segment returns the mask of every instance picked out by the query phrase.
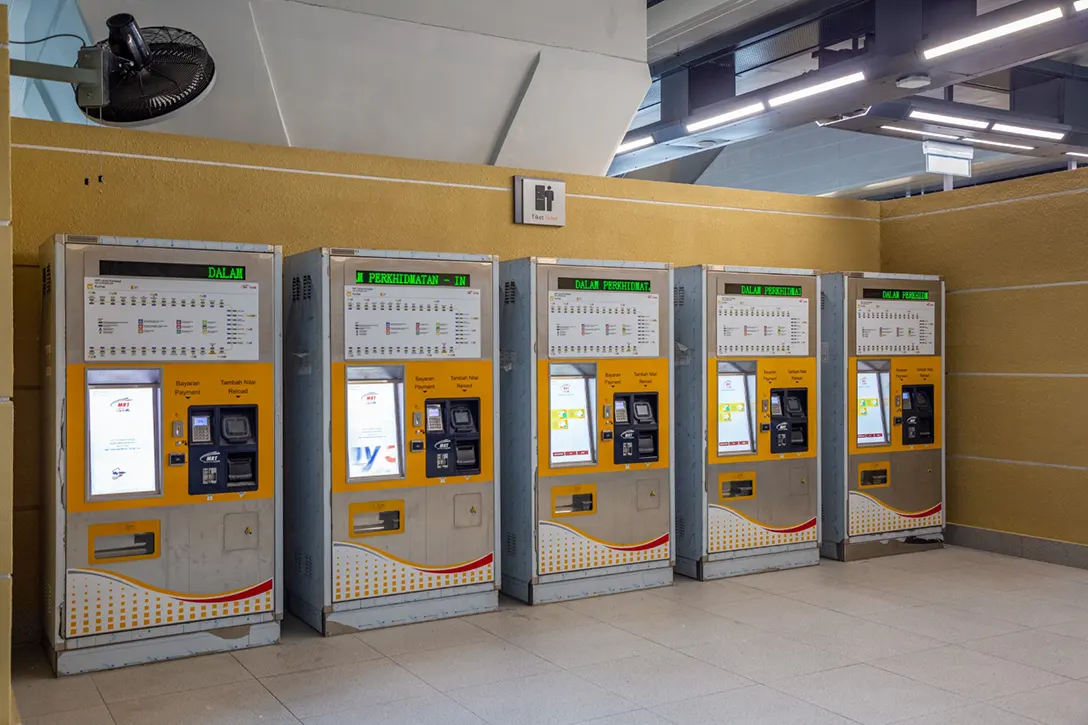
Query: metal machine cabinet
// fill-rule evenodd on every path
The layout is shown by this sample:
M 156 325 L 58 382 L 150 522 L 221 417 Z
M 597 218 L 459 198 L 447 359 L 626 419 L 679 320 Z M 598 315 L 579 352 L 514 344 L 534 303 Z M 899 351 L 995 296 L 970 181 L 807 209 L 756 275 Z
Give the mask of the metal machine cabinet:
M 317 248 L 285 259 L 285 437 L 286 584 L 289 610 L 326 635 L 492 610 L 497 607 L 499 570 L 494 556 L 497 530 L 499 451 L 496 441 L 498 421 L 497 338 L 497 262 L 492 256 Z
M 281 254 L 279 246 L 63 235 L 41 246 L 42 302 L 45 574 L 45 634 L 56 672 L 70 674 L 278 642 L 282 615 L 281 436 Z
M 677 572 L 702 580 L 819 563 L 818 547 L 820 404 L 818 392 L 820 278 L 812 270 L 697 266 L 677 269 L 675 294 L 677 419 L 676 516 Z
M 501 263 L 501 407 L 503 459 L 502 497 L 503 592 L 534 604 L 672 583 L 673 462 L 672 267 L 668 264 L 528 258 Z
M 822 325 L 824 345 L 822 376 L 824 448 L 822 453 L 823 519 L 821 550 L 826 557 L 846 560 L 940 547 L 944 523 L 945 481 L 944 370 L 944 282 L 937 276 L 866 273 L 844 273 L 823 275 Z

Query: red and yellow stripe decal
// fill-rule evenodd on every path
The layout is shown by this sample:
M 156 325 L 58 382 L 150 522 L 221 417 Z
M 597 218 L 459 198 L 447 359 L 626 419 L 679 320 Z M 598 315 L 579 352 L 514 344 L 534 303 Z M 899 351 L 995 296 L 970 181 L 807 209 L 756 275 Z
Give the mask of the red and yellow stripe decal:
M 397 557 L 382 550 L 355 542 L 335 541 L 337 545 L 353 547 L 412 568 L 425 573 L 440 575 L 461 573 L 481 568 L 492 564 L 494 560 L 494 553 L 490 552 L 474 560 L 438 567 L 426 566 Z
M 864 492 L 858 491 L 851 491 L 850 494 L 861 496 L 868 499 L 874 503 L 901 516 L 909 518 L 925 518 L 941 512 L 942 508 L 941 502 L 927 509 L 911 512 L 898 509 L 887 504 Z
M 174 598 L 180 601 L 201 604 L 224 603 L 242 600 L 272 591 L 274 582 L 272 578 L 261 583 L 233 591 L 215 594 L 201 595 L 195 595 L 191 593 L 177 592 L 156 587 L 133 578 L 118 573 L 95 569 L 86 569 L 79 568 L 67 570 L 71 573 L 79 573 L 102 577 Z
M 813 517 L 807 521 L 795 525 L 784 527 L 773 527 L 758 521 L 732 508 L 716 504 L 710 504 L 711 507 L 733 514 L 769 532 L 783 534 L 787 534 L 798 533 L 813 528 L 817 525 L 817 518 Z
M 578 529 L 568 525 L 551 521 L 541 521 L 541 525 L 549 525 L 564 529 L 576 535 L 587 539 L 616 551 L 623 551 L 627 552 L 642 551 L 655 548 L 663 545 L 669 542 L 670 537 L 669 532 L 653 539 L 633 544 L 619 544 L 602 540 L 592 536 Z

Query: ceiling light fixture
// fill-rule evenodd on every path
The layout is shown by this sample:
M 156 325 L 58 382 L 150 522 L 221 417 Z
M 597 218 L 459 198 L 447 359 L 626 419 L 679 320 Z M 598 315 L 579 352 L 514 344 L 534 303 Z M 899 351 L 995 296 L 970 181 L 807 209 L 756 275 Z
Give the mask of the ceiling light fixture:
M 959 137 L 952 135 L 937 133 L 886 125 L 883 125 L 882 129 L 895 132 L 911 134 L 927 137 L 950 140 L 958 140 Z
M 991 129 L 995 132 L 999 132 L 1057 141 L 1062 140 L 1066 134 L 1063 132 L 1050 131 L 1039 129 L 1011 125 L 999 123 L 995 123 Z
M 652 136 L 647 136 L 634 139 L 620 144 L 616 150 L 615 155 L 619 155 L 655 144 Z
M 1066 155 L 1071 156 L 1077 157 L 1088 158 L 1088 153 L 1072 152 L 1066 152 Z M 1085 0 L 1085 7 L 1088 8 L 1088 0 Z
M 1088 10 L 1088 0 L 1077 0 L 1074 4 L 1074 9 L 1079 12 L 1080 11 Z
M 929 60 L 970 47 L 984 43 L 1064 17 L 1064 13 L 1062 7 L 1056 7 L 1043 12 L 981 32 L 923 51 L 923 58 Z
M 769 99 L 768 103 L 772 108 L 787 104 L 791 102 L 839 88 L 866 80 L 864 72 L 856 73 L 787 93 Z
M 1006 148 L 1029 151 L 1034 149 L 1036 147 L 987 140 L 966 137 L 962 140 L 972 143 L 996 147 Z
M 909 114 L 911 119 L 941 123 L 950 125 L 976 129 L 987 129 L 991 123 L 987 121 L 951 116 L 922 111 L 913 111 Z
M 688 133 L 693 133 L 730 122 L 742 118 L 758 114 L 766 109 L 762 101 L 754 104 L 733 110 L 713 117 L 687 124 L 685 128 Z

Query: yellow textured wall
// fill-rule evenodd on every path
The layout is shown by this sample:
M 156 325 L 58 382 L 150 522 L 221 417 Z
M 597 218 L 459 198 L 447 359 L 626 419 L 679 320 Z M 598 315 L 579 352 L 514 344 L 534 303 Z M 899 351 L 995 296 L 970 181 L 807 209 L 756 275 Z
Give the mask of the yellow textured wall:
M 57 232 L 283 244 L 288 253 L 326 246 L 497 254 L 506 259 L 531 255 L 656 261 L 869 270 L 879 269 L 879 205 L 862 202 L 580 176 L 566 176 L 568 225 L 560 229 L 513 225 L 512 170 L 262 146 L 16 119 L 13 124 L 13 204 L 21 224 L 15 229 L 16 434 L 18 438 L 15 530 L 19 547 L 15 584 L 17 637 L 28 640 L 38 637 L 38 523 L 40 519 L 38 412 L 40 401 L 38 336 L 40 283 L 36 258 L 38 246 Z
M 881 245 L 883 271 L 943 274 L 947 284 L 948 514 L 951 523 L 1079 543 L 1088 545 L 1088 445 L 1084 444 L 1088 405 L 1088 250 L 1083 221 L 1088 210 L 1088 168 L 882 204 Z

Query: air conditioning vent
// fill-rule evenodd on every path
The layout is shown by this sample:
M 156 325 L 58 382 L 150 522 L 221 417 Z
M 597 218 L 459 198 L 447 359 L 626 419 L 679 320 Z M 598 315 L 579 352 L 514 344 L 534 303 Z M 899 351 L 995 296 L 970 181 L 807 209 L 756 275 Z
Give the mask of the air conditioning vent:
M 291 302 L 298 302 L 301 298 L 301 282 L 299 276 L 292 277 L 291 286 Z
M 517 539 L 516 535 L 512 533 L 508 533 L 506 537 L 505 548 L 505 554 L 512 557 L 517 555 Z
M 685 305 L 686 292 L 685 287 L 678 285 L 674 287 L 674 307 L 681 307 Z
M 313 287 L 311 275 L 303 275 L 302 282 L 302 299 L 308 301 L 312 299 L 313 291 Z
M 47 296 L 51 294 L 52 283 L 51 272 L 51 265 L 46 265 L 42 270 L 42 278 L 41 282 L 42 286 L 42 295 Z
M 683 516 L 678 515 L 675 520 L 676 536 L 678 541 L 686 537 L 686 522 Z
M 516 301 L 517 293 L 517 288 L 515 282 L 511 281 L 504 282 L 503 293 L 503 300 L 504 304 L 512 304 Z

